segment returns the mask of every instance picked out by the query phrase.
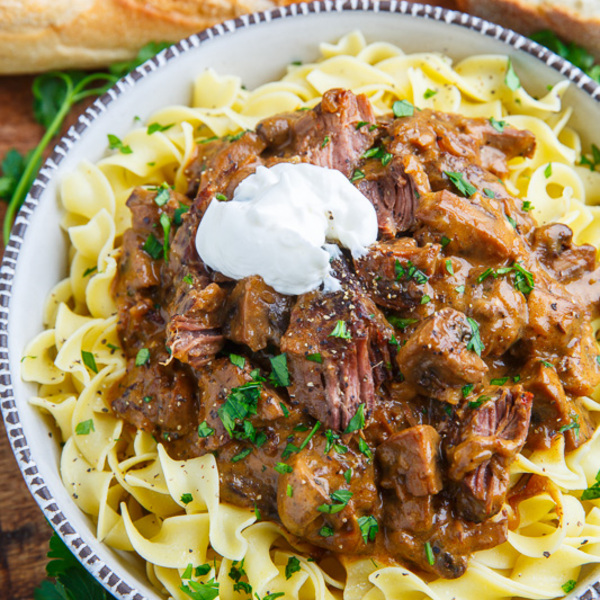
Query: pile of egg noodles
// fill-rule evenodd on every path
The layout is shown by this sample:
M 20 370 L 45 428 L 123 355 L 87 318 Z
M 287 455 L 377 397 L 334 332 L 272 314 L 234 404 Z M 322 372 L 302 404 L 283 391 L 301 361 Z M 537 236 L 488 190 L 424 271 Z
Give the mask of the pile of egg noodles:
M 533 98 L 520 86 L 514 91 L 504 82 L 509 64 L 507 56 L 491 55 L 472 56 L 454 65 L 448 57 L 433 53 L 406 54 L 390 43 L 369 43 L 356 31 L 334 44 L 321 44 L 319 61 L 288 67 L 285 77 L 248 92 L 239 78 L 205 70 L 193 83 L 193 105 L 165 107 L 147 121 L 165 126 L 152 132 L 139 123 L 122 141 L 132 152 L 111 152 L 96 164 L 84 162 L 62 182 L 60 196 L 64 211 L 62 225 L 70 240 L 68 277 L 54 287 L 44 307 L 45 329 L 26 347 L 21 367 L 22 379 L 39 384 L 37 395 L 30 401 L 52 417 L 63 443 L 60 468 L 63 481 L 77 506 L 96 523 L 98 540 L 116 549 L 134 552 L 145 561 L 148 579 L 164 596 L 184 600 L 199 586 L 224 600 L 244 598 L 235 579 L 251 585 L 253 598 L 284 593 L 286 599 L 402 600 L 496 600 L 513 598 L 544 599 L 562 596 L 574 586 L 584 565 L 591 570 L 600 560 L 600 500 L 580 501 L 581 491 L 593 484 L 600 467 L 600 427 L 585 445 L 567 454 L 560 435 L 550 449 L 519 455 L 510 470 L 513 484 L 522 473 L 535 473 L 548 479 L 547 491 L 519 503 L 519 526 L 500 547 L 473 554 L 466 574 L 457 580 L 425 580 L 404 567 L 384 565 L 368 557 L 343 558 L 320 565 L 289 543 L 286 532 L 275 523 L 260 520 L 254 511 L 219 502 L 218 470 L 212 454 L 184 461 L 171 460 L 162 446 L 143 430 L 131 435 L 113 414 L 106 400 L 107 390 L 126 372 L 117 332 L 116 308 L 111 292 L 122 234 L 131 224 L 126 201 L 134 187 L 169 184 L 182 193 L 188 188 L 184 171 L 198 140 L 254 128 L 258 121 L 270 115 L 316 105 L 325 91 L 339 86 L 368 96 L 377 115 L 388 113 L 393 102 L 405 98 L 417 107 L 501 120 L 535 134 L 538 146 L 532 159 L 513 159 L 506 185 L 509 191 L 534 205 L 532 213 L 540 225 L 557 220 L 572 227 L 575 242 L 600 245 L 600 176 L 582 164 L 580 136 L 567 125 L 573 109 L 562 106 L 561 99 L 569 82 L 556 83 L 541 100 Z M 600 422 L 600 395 L 582 399 L 596 423 Z M 285 566 L 295 564 L 291 577 Z

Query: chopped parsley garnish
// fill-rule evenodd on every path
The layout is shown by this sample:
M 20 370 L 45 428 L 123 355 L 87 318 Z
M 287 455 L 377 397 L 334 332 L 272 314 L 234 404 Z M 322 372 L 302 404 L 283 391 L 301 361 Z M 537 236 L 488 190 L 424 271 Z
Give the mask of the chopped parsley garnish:
M 463 398 L 467 398 L 471 393 L 473 391 L 474 385 L 474 384 L 470 383 L 472 384 L 467 384 L 463 386 L 461 391 L 462 391 Z
M 343 444 L 339 443 L 340 436 L 336 433 L 329 429 L 325 433 L 326 441 L 325 454 L 327 454 L 331 449 L 333 447 L 337 453 L 342 454 L 346 453 L 348 451 L 348 447 Z
M 321 148 L 324 148 L 330 141 L 330 137 L 328 134 L 324 139 L 321 145 Z
M 229 356 L 230 361 L 233 365 L 239 367 L 237 368 L 243 369 L 245 365 L 245 357 L 231 353 Z
M 321 364 L 323 363 L 323 359 L 322 358 L 321 353 L 314 353 L 306 355 L 306 359 L 313 362 Z
M 113 150 L 117 149 L 123 154 L 130 154 L 133 152 L 130 146 L 124 145 L 122 141 L 116 136 L 112 134 L 108 134 L 109 148 Z
M 489 188 L 484 188 L 483 191 L 485 195 L 486 196 L 491 199 L 495 199 L 495 195 L 494 191 Z
M 540 360 L 540 361 L 545 367 L 554 369 L 554 365 L 550 362 L 545 360 Z
M 213 600 L 219 596 L 219 583 L 212 579 L 206 583 L 200 583 L 191 579 L 187 583 L 180 586 L 180 590 L 194 600 Z
M 234 431 L 237 425 L 236 421 L 251 424 L 245 420 L 248 416 L 257 414 L 257 405 L 260 394 L 261 386 L 260 382 L 250 382 L 236 388 L 232 388 L 224 404 L 218 410 L 218 414 L 226 430 L 230 437 L 240 437 L 246 440 L 251 433 L 246 425 L 242 434 L 235 435 Z
M 379 531 L 379 527 L 376 518 L 371 515 L 359 517 L 357 521 L 361 532 L 362 537 L 365 543 L 372 542 L 375 540 L 376 535 Z
M 481 395 L 474 401 L 469 402 L 468 405 L 469 408 L 477 408 L 481 406 L 484 403 L 490 400 L 491 399 L 489 396 L 485 395 Z
M 321 425 L 320 421 L 317 421 L 306 438 L 304 440 L 301 445 L 300 444 L 299 450 L 303 450 L 308 444 L 317 431 L 321 426 Z
M 407 261 L 403 266 L 397 258 L 395 261 L 395 273 L 396 281 L 405 278 L 409 280 L 414 280 L 417 284 L 422 285 L 428 282 L 428 278 L 427 275 L 417 268 L 411 261 Z
M 301 566 L 300 562 L 298 558 L 294 556 L 290 556 L 287 563 L 285 568 L 285 572 L 286 580 L 290 579 L 294 573 L 301 571 Z
M 453 276 L 455 274 L 454 271 L 453 267 L 452 260 L 448 258 L 445 262 L 445 266 L 446 270 L 449 274 Z
M 544 171 L 544 175 L 546 179 L 550 178 L 552 175 L 552 163 L 548 163 L 548 164 Z
M 347 327 L 347 324 L 342 320 L 338 320 L 333 330 L 328 337 L 334 337 L 348 340 L 352 337 L 350 332 Z
M 600 498 L 600 471 L 598 471 L 595 478 L 595 482 L 582 493 L 581 500 L 591 500 Z
M 587 157 L 582 155 L 580 164 L 583 166 L 589 166 L 591 171 L 595 171 L 597 166 L 600 165 L 600 149 L 596 145 L 592 144 L 591 148 L 592 152 L 592 160 L 588 159 Z
M 372 452 L 369 446 L 365 440 L 361 437 L 358 442 L 359 450 L 363 455 L 370 459 L 372 458 Z
M 183 494 L 182 494 L 180 499 L 183 504 L 186 505 L 192 502 L 193 501 L 193 497 L 191 493 L 185 493 Z M 188 579 L 191 578 L 191 569 L 192 565 L 190 564 L 189 566 L 190 570 L 190 574 L 186 577 L 184 577 Z
M 90 275 L 96 271 L 97 271 L 97 266 L 93 266 L 95 267 L 91 267 L 85 270 L 82 276 L 82 277 L 86 277 L 89 275 Z
M 515 219 L 508 215 L 506 215 L 506 218 L 512 227 L 516 229 L 517 227 L 517 223 Z
M 168 184 L 164 183 L 157 189 L 157 193 L 154 199 L 155 204 L 160 207 L 164 205 L 169 201 L 170 197 L 170 189 Z
M 222 201 L 224 202 L 228 201 L 228 200 L 227 196 L 221 193 L 217 193 L 216 195 L 215 193 L 215 197 L 218 201 Z
M 392 106 L 392 110 L 395 117 L 399 118 L 404 117 L 409 117 L 414 115 L 415 106 L 406 100 L 400 100 L 394 102 Z
M 189 273 L 183 277 L 183 281 L 189 285 L 193 285 L 193 279 L 191 275 Z
M 441 244 L 442 248 L 445 248 L 451 241 L 448 237 L 444 236 L 442 236 L 441 240 Z
M 254 513 L 257 520 L 258 521 L 262 520 L 261 519 L 261 515 L 260 511 L 258 507 L 255 502 L 254 507 Z M 264 464 L 263 466 L 265 466 Z
M 348 490 L 338 490 L 330 494 L 333 504 L 323 504 L 317 507 L 317 511 L 328 514 L 335 514 L 339 512 L 345 508 L 353 494 L 353 493 Z
M 522 202 L 522 206 L 521 208 L 524 212 L 528 212 L 534 209 L 534 208 L 529 200 L 525 200 Z
M 206 421 L 203 421 L 203 422 L 199 424 L 197 429 L 198 435 L 201 438 L 205 438 L 213 434 L 215 430 L 208 425 Z
M 494 276 L 494 272 L 493 268 L 489 267 L 482 273 L 478 276 L 477 281 L 479 283 L 481 283 L 490 276 Z
M 579 418 L 577 414 L 571 414 L 571 422 L 567 425 L 563 426 L 559 429 L 559 433 L 563 433 L 570 430 L 573 430 L 576 437 L 578 438 L 580 429 Z
M 496 385 L 501 386 L 505 384 L 509 379 L 509 377 L 504 377 L 500 378 L 495 378 L 490 380 L 490 384 L 492 385 Z
M 146 252 L 156 261 L 163 253 L 163 247 L 160 243 L 151 232 L 141 248 Z
M 353 432 L 364 428 L 365 424 L 365 417 L 364 412 L 365 404 L 363 403 L 358 406 L 358 407 L 354 415 L 349 422 L 347 427 L 344 432 L 345 434 Z
M 86 366 L 95 373 L 98 373 L 98 368 L 93 353 L 86 351 L 82 350 L 81 353 L 82 360 L 85 365 Z
M 150 124 L 147 129 L 147 135 L 151 135 L 156 132 L 162 132 L 166 131 L 174 126 L 174 123 L 169 124 L 164 126 L 160 124 L 155 122 L 155 123 Z
M 169 245 L 169 237 L 171 226 L 171 222 L 169 217 L 166 213 L 162 213 L 160 217 L 160 223 L 162 227 L 164 239 L 163 244 L 163 256 L 165 261 L 168 261 Z
M 182 579 L 188 579 L 188 580 L 192 578 L 193 570 L 193 566 L 190 562 L 188 564 L 181 576 Z
M 481 356 L 484 346 L 481 340 L 479 326 L 477 322 L 471 318 L 467 317 L 471 330 L 471 338 L 467 345 L 467 350 L 471 350 L 475 352 L 478 356 Z
M 175 210 L 174 215 L 173 221 L 175 225 L 179 226 L 182 222 L 182 215 L 189 211 L 189 206 L 180 203 L 180 207 Z
M 150 396 L 144 396 L 143 398 L 143 402 L 148 403 L 150 403 L 152 401 L 152 397 Z
M 444 171 L 444 173 L 450 180 L 456 188 L 463 196 L 468 198 L 472 196 L 477 192 L 477 188 L 465 179 L 462 174 L 458 172 Z
M 418 319 L 412 318 L 402 318 L 392 315 L 386 318 L 393 326 L 401 330 L 405 329 L 411 325 L 418 322 Z
M 252 448 L 248 447 L 242 450 L 237 454 L 231 458 L 231 462 L 235 463 L 240 461 L 247 457 L 252 451 Z
M 511 91 L 515 91 L 521 87 L 520 79 L 519 78 L 515 71 L 511 60 L 508 59 L 506 72 L 504 81 L 507 86 Z
M 364 126 L 369 124 L 370 123 L 363 121 L 361 121 L 357 123 L 355 127 L 357 130 Z
M 319 530 L 319 534 L 323 537 L 330 537 L 334 535 L 334 530 L 329 526 L 324 526 Z
M 534 288 L 535 286 L 533 274 L 528 271 L 519 263 L 515 262 L 512 267 L 515 272 L 514 279 L 514 287 L 521 292 L 526 295 L 530 293 Z
M 145 365 L 150 359 L 150 352 L 148 348 L 141 348 L 137 353 L 135 360 L 135 366 L 139 367 Z
M 565 594 L 569 593 L 570 592 L 576 587 L 576 583 L 578 583 L 574 580 L 568 580 L 567 582 L 561 585 L 561 588 Z
M 423 305 L 428 303 L 431 301 L 431 297 L 428 295 L 424 295 L 421 299 L 420 304 Z
M 424 93 L 423 95 L 424 99 L 429 99 L 434 96 L 438 93 L 438 91 L 428 88 Z
M 353 472 L 352 468 L 348 468 L 344 473 L 344 478 L 347 483 L 350 484 Z
M 291 466 L 286 464 L 287 463 L 277 462 L 274 468 L 277 473 L 282 474 L 290 473 L 294 470 Z
M 292 488 L 291 484 L 287 484 L 286 489 L 286 493 L 287 497 L 293 497 L 293 486 Z
M 364 172 L 358 169 L 355 169 L 352 176 L 349 180 L 353 183 L 362 180 L 365 176 Z
M 457 286 L 455 289 L 456 292 L 461 294 L 465 292 L 465 285 L 459 285 L 461 286 Z
M 207 562 L 206 564 L 200 565 L 196 567 L 195 566 L 194 573 L 197 578 L 198 577 L 204 576 L 210 572 L 212 567 Z
M 290 378 L 287 363 L 287 357 L 285 353 L 280 354 L 280 355 L 270 358 L 271 368 L 272 366 L 272 372 L 269 379 L 272 384 L 277 387 L 285 387 L 290 385 Z
M 87 435 L 91 432 L 95 430 L 93 419 L 82 421 L 77 424 L 75 428 L 75 433 L 78 435 Z
M 426 558 L 429 565 L 432 566 L 435 564 L 435 558 L 431 545 L 429 541 L 427 541 L 424 546 Z
M 289 417 L 289 411 L 287 407 L 284 403 L 280 401 L 279 404 L 285 418 Z
M 497 120 L 493 117 L 492 116 L 489 120 L 491 125 L 495 129 L 500 133 L 503 133 L 506 126 L 506 122 L 502 120 Z

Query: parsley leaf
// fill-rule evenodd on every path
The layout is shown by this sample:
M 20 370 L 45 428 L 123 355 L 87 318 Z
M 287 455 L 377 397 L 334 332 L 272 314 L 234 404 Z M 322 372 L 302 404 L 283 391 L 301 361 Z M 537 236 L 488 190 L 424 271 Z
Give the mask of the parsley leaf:
M 493 117 L 492 116 L 489 120 L 491 125 L 500 133 L 503 133 L 506 126 L 506 122 L 501 120 L 497 120 Z
M 141 348 L 137 353 L 135 360 L 135 366 L 139 367 L 145 365 L 150 359 L 150 352 L 148 348 Z
M 93 419 L 88 420 L 79 422 L 75 428 L 75 433 L 78 435 L 88 435 L 90 432 L 95 431 Z
M 365 404 L 363 403 L 358 406 L 358 408 L 356 412 L 349 422 L 347 427 L 344 432 L 345 434 L 353 432 L 364 428 L 365 424 L 365 417 L 364 412 Z
M 471 329 L 471 338 L 467 345 L 467 350 L 471 350 L 475 352 L 478 356 L 481 356 L 484 346 L 481 340 L 478 323 L 470 317 L 466 317 Z
M 206 420 L 199 424 L 197 429 L 198 435 L 200 438 L 204 438 L 210 436 L 216 431 L 208 425 Z
M 418 319 L 410 318 L 402 318 L 391 315 L 386 318 L 393 326 L 401 330 L 405 329 L 411 325 L 418 322 Z
M 289 556 L 287 564 L 285 568 L 285 572 L 286 580 L 290 579 L 294 573 L 299 572 L 301 568 L 300 562 L 298 558 L 294 556 Z
M 274 386 L 279 387 L 286 387 L 290 385 L 290 378 L 287 363 L 287 357 L 285 353 L 280 354 L 280 355 L 270 358 L 270 362 L 272 367 L 272 372 L 269 379 Z
M 233 438 L 236 425 L 236 421 L 243 421 L 246 417 L 257 413 L 257 405 L 260 394 L 260 383 L 247 383 L 242 386 L 232 389 L 224 404 L 218 410 L 218 414 L 229 436 Z
M 338 320 L 333 330 L 328 337 L 334 337 L 348 340 L 352 338 L 351 334 L 347 327 L 347 324 L 342 320 Z
M 239 367 L 237 368 L 243 369 L 245 365 L 245 357 L 231 353 L 229 356 L 230 361 L 233 365 Z
M 134 152 L 129 145 L 125 145 L 120 138 L 113 134 L 108 134 L 109 148 L 113 150 L 119 150 L 123 154 L 130 154 Z
M 306 355 L 306 359 L 312 362 L 318 363 L 322 365 L 323 361 L 321 353 L 312 353 L 314 354 L 310 354 Z
M 463 174 L 458 172 L 444 171 L 444 174 L 447 176 L 457 189 L 463 196 L 468 198 L 472 196 L 477 192 L 477 188 L 474 186 L 464 178 Z
M 365 543 L 371 542 L 375 540 L 376 535 L 379 531 L 379 527 L 376 519 L 371 515 L 366 516 L 362 516 L 358 518 L 358 523 L 361 533 L 363 539 Z
M 157 189 L 157 193 L 154 199 L 155 204 L 160 207 L 167 203 L 170 198 L 170 194 L 171 190 L 167 183 L 163 183 Z
M 519 78 L 515 71 L 511 60 L 509 59 L 507 63 L 507 68 L 504 81 L 507 86 L 511 91 L 515 91 L 521 87 L 520 79 Z
M 169 124 L 164 126 L 160 124 L 155 122 L 155 123 L 150 124 L 147 129 L 147 135 L 151 135 L 156 132 L 162 132 L 166 131 L 174 126 L 174 123 Z
M 98 368 L 93 353 L 86 351 L 82 350 L 81 353 L 83 363 L 91 370 L 95 373 L 98 373 Z
M 213 600 L 219 596 L 219 583 L 212 579 L 206 583 L 200 583 L 196 581 L 190 580 L 187 583 L 180 586 L 180 590 L 194 600 Z
M 159 259 L 163 251 L 163 247 L 160 243 L 151 232 L 141 248 L 155 260 Z
M 431 545 L 429 541 L 427 541 L 424 547 L 427 561 L 429 565 L 433 566 L 435 563 L 435 558 Z
M 404 117 L 409 117 L 414 115 L 415 108 L 411 103 L 406 100 L 400 100 L 394 102 L 392 106 L 392 110 L 395 117 L 399 118 Z
M 596 481 L 582 493 L 581 500 L 591 500 L 600 498 L 600 470 L 596 475 Z
M 186 505 L 192 502 L 193 501 L 193 497 L 191 493 L 185 493 L 183 494 L 182 494 L 180 499 L 183 504 Z M 190 576 L 187 577 L 187 579 L 191 578 L 191 573 L 190 571 Z

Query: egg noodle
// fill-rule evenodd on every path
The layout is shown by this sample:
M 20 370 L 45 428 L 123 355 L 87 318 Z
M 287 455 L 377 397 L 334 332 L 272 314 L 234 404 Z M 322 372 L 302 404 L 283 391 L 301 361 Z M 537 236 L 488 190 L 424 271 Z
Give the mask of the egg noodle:
M 600 427 L 589 441 L 573 452 L 565 453 L 564 436 L 556 436 L 550 449 L 521 453 L 510 469 L 513 484 L 522 473 L 535 473 L 547 479 L 546 491 L 519 503 L 519 525 L 501 546 L 472 555 L 466 574 L 456 580 L 424 579 L 401 566 L 389 566 L 365 557 L 343 557 L 320 564 L 289 543 L 289 535 L 274 522 L 262 521 L 255 511 L 220 503 L 217 464 L 212 454 L 184 461 L 173 461 L 151 435 L 140 430 L 130 435 L 106 402 L 107 390 L 124 375 L 126 364 L 117 334 L 116 306 L 111 293 L 121 238 L 131 221 L 126 201 L 135 186 L 156 186 L 166 182 L 182 193 L 188 189 L 184 171 L 198 140 L 254 128 L 260 119 L 277 113 L 315 106 L 325 91 L 339 86 L 368 96 L 377 115 L 390 112 L 393 101 L 406 98 L 417 107 L 501 120 L 534 133 L 538 144 L 533 158 L 511 160 L 506 186 L 511 193 L 531 202 L 538 225 L 557 220 L 573 228 L 575 242 L 600 245 L 600 173 L 579 165 L 582 155 L 580 136 L 567 125 L 573 109 L 560 106 L 568 81 L 557 83 L 539 100 L 504 80 L 510 64 L 506 56 L 492 55 L 473 56 L 454 65 L 448 57 L 432 53 L 406 54 L 389 43 L 367 43 L 357 31 L 332 44 L 321 44 L 321 58 L 315 63 L 289 66 L 283 79 L 246 91 L 240 79 L 206 70 L 194 82 L 192 106 L 170 106 L 159 111 L 148 121 L 164 128 L 137 126 L 121 140 L 130 153 L 114 152 L 95 165 L 85 162 L 62 181 L 61 198 L 65 212 L 62 224 L 70 239 L 69 276 L 54 287 L 44 309 L 45 330 L 26 347 L 21 367 L 22 379 L 39 384 L 38 395 L 30 401 L 53 417 L 62 438 L 61 476 L 75 503 L 97 523 L 97 539 L 116 549 L 135 552 L 146 561 L 148 578 L 158 591 L 177 600 L 219 597 L 223 600 L 253 598 L 376 600 L 555 598 L 572 590 L 583 566 L 600 562 L 600 500 L 580 501 L 581 491 L 594 484 L 600 465 Z M 597 425 L 600 421 L 600 391 L 582 401 Z M 193 595 L 200 587 L 207 595 Z

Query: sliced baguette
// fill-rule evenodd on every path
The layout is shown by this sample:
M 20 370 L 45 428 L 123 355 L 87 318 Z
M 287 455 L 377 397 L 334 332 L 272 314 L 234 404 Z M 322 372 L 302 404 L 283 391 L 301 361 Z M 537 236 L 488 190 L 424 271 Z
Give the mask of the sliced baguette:
M 600 0 L 456 0 L 457 8 L 461 10 L 503 25 L 526 35 L 545 29 L 551 29 L 560 37 L 567 41 L 573 42 L 588 49 L 600 61 Z
M 133 58 L 140 47 L 151 41 L 175 41 L 219 22 L 247 13 L 292 3 L 294 0 L 0 0 L 0 74 L 13 74 L 32 73 L 56 69 L 81 68 L 97 68 L 116 62 Z

